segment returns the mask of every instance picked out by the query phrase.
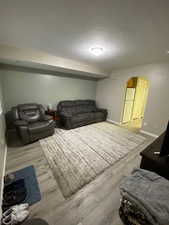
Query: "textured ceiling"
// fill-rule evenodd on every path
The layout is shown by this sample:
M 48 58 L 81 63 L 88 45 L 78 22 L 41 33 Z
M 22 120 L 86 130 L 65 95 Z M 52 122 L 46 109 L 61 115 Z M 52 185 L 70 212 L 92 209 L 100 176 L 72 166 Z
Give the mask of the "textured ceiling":
M 57 56 L 80 61 L 97 67 L 109 73 L 112 69 L 148 63 L 155 61 L 169 60 L 169 55 L 165 54 L 169 47 L 169 0 L 78 0 L 31 0 L 27 1 L 23 0 L 6 0 L 0 2 L 0 44 L 5 44 L 20 47 L 37 49 Z M 101 57 L 95 57 L 89 52 L 89 48 L 97 45 L 102 46 L 105 50 Z

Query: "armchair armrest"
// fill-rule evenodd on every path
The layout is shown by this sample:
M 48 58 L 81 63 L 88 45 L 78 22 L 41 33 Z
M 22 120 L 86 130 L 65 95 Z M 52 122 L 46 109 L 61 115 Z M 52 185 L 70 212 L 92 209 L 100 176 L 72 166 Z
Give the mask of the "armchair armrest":
M 18 134 L 20 137 L 24 145 L 25 144 L 26 144 L 30 142 L 30 139 L 28 131 L 28 122 L 24 120 L 16 120 L 15 119 L 14 124 L 16 127 Z
M 17 126 L 27 126 L 28 124 L 28 122 L 24 120 L 16 120 L 15 122 L 14 120 L 14 125 Z
M 53 117 L 49 115 L 43 115 L 42 120 L 44 121 L 48 121 L 53 120 Z

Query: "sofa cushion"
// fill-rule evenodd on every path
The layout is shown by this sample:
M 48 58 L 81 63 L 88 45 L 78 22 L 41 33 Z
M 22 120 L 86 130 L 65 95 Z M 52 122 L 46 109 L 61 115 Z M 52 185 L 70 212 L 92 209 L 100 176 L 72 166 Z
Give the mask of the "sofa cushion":
M 79 105 L 75 107 L 76 111 L 76 114 L 83 113 L 85 113 L 90 112 L 90 111 L 87 106 L 85 106 L 81 105 L 83 106 Z
M 67 113 L 73 116 L 74 115 L 81 113 L 93 112 L 96 111 L 96 106 L 95 101 L 91 100 L 77 100 L 75 101 L 64 101 L 59 103 L 58 106 L 58 112 L 59 110 L 60 114 L 64 114 Z
M 74 107 L 65 107 L 61 109 L 63 110 L 59 113 L 61 114 L 64 114 L 73 115 L 77 114 L 76 108 Z
M 76 107 L 77 113 L 79 113 L 92 112 L 96 110 L 96 108 L 95 101 L 91 100 L 77 100 L 76 103 Z
M 72 117 L 72 122 L 74 123 L 78 123 L 82 121 L 88 121 L 93 119 L 93 113 L 80 113 Z

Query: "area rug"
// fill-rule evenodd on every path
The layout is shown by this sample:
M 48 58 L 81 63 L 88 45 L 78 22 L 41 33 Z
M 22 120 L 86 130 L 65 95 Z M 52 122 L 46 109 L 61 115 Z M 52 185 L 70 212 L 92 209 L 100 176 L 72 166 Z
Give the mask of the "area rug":
M 42 148 L 56 178 L 56 179 L 65 198 L 69 197 L 80 189 L 86 184 L 93 180 L 94 178 L 127 154 L 132 150 L 137 147 L 145 141 L 145 137 L 135 133 L 131 132 L 126 129 L 119 127 L 107 122 L 97 123 L 70 130 L 56 129 L 55 133 L 53 136 L 43 139 L 40 141 Z
M 14 182 L 19 182 L 23 180 L 24 181 L 24 185 L 26 189 L 26 195 L 22 203 L 29 203 L 29 205 L 32 205 L 36 203 L 41 200 L 41 194 L 38 182 L 36 176 L 36 174 L 34 166 L 29 166 L 22 169 L 18 170 L 14 172 L 11 173 L 14 174 L 15 177 Z M 13 190 L 11 191 L 16 191 L 14 190 Z

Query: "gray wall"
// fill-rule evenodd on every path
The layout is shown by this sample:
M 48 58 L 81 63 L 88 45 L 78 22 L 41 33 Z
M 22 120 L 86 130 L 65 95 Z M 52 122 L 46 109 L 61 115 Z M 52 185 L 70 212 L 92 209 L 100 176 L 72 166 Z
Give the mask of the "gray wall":
M 95 99 L 96 95 L 96 81 L 90 80 L 85 80 L 74 78 L 70 78 L 57 76 L 40 74 L 24 72 L 13 71 L 9 71 L 3 70 L 5 71 L 1 71 L 4 89 L 4 94 L 5 110 L 9 110 L 11 107 L 21 103 L 34 102 L 40 103 L 44 105 L 51 104 L 56 107 L 56 103 L 57 103 L 61 100 L 84 99 Z
M 4 163 L 5 151 L 5 147 L 6 143 L 5 142 L 5 129 L 4 116 L 2 110 L 3 110 L 3 106 L 2 91 L 2 87 L 1 76 L 0 78 L 0 219 L 1 217 L 1 211 L 2 195 L 2 188 L 3 176 L 2 178 L 3 173 Z
M 165 129 L 167 121 L 169 120 L 169 63 L 160 63 L 156 64 L 149 64 L 147 65 L 113 71 L 110 78 L 105 79 L 97 82 L 97 87 L 96 98 L 97 102 L 100 106 L 108 109 L 109 113 L 109 119 L 120 123 L 121 119 L 123 110 L 125 94 L 126 87 L 126 83 L 128 79 L 134 76 L 141 76 L 147 78 L 150 82 L 150 87 L 146 109 L 145 113 L 144 124 L 142 129 L 144 130 L 158 135 Z

